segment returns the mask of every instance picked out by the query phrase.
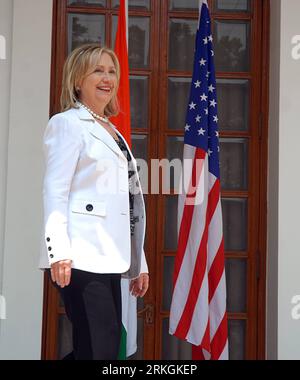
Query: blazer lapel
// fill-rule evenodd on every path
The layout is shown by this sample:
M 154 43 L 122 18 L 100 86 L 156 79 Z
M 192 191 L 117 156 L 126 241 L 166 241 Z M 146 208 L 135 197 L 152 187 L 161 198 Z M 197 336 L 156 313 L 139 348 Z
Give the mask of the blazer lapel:
M 79 119 L 89 121 L 88 125 L 87 123 L 87 128 L 92 135 L 99 140 L 100 140 L 105 144 L 115 153 L 122 159 L 127 161 L 124 155 L 117 144 L 114 139 L 106 129 L 101 127 L 95 120 L 91 114 L 85 109 L 81 106 L 78 110 Z
M 110 124 L 118 136 L 122 136 L 121 137 L 125 143 L 125 144 L 127 148 L 131 158 L 131 162 L 132 162 L 135 168 L 136 168 L 136 159 L 135 159 L 129 146 L 127 143 L 126 139 L 123 136 L 117 129 L 113 124 Z

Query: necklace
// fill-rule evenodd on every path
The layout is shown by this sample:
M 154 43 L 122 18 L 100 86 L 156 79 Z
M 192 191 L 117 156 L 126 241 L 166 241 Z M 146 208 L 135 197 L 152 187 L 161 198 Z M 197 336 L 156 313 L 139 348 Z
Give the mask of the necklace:
M 99 115 L 93 111 L 88 107 L 80 102 L 77 103 L 84 108 L 95 118 L 107 124 L 109 124 L 110 123 L 108 119 L 109 118 L 103 117 Z

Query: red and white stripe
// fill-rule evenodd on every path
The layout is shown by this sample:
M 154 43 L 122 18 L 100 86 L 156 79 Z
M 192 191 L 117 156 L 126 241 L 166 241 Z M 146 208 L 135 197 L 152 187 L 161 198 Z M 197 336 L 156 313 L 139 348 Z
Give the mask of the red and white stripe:
M 178 248 L 175 262 L 173 295 L 170 313 L 170 333 L 193 344 L 193 359 L 228 359 L 226 304 L 226 290 L 224 264 L 224 248 L 222 230 L 222 219 L 220 193 L 220 181 L 208 171 L 208 157 L 206 151 L 185 144 L 184 149 L 184 161 L 193 163 L 185 166 L 183 182 L 189 182 L 189 187 L 179 195 L 178 210 Z M 195 192 L 191 191 L 193 187 L 197 188 Z

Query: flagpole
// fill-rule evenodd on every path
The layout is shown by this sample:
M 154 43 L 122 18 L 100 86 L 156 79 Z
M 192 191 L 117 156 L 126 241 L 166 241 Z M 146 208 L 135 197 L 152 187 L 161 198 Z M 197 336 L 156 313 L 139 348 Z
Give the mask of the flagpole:
M 203 3 L 205 3 L 207 6 L 208 8 L 208 5 L 207 0 L 199 0 L 199 11 L 198 24 L 199 26 L 201 16 L 201 12 Z

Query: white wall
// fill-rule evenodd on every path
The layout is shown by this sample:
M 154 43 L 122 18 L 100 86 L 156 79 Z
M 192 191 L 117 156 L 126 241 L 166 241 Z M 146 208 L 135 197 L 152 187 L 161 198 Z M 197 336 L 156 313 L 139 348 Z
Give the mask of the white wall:
M 3 3 L 13 3 L 13 29 L 11 77 L 7 177 L 7 190 L 3 269 L 3 285 L 2 292 L 6 299 L 7 305 L 7 319 L 1 322 L 0 353 L 0 359 L 39 359 L 41 350 L 42 298 L 43 287 L 42 274 L 37 270 L 42 217 L 41 198 L 41 188 L 43 168 L 43 161 L 41 141 L 43 131 L 48 119 L 49 107 L 52 12 L 52 0 L 10 0 Z M 10 20 L 10 11 L 11 7 L 6 4 L 5 13 L 0 12 L 2 18 Z M 6 153 L 1 147 L 1 156 Z
M 300 142 L 300 61 L 292 58 L 292 46 L 291 41 L 293 36 L 300 35 L 300 25 L 299 21 L 300 9 L 300 0 L 271 0 L 271 6 L 274 10 L 273 16 L 277 17 L 280 24 L 280 39 L 277 38 L 277 29 L 279 25 L 272 24 L 273 28 L 271 32 L 273 49 L 279 49 L 279 52 L 271 51 L 271 64 L 276 66 L 271 72 L 271 88 L 276 89 L 275 93 L 271 92 L 270 125 L 270 182 L 269 196 L 273 191 L 272 186 L 276 186 L 276 181 L 271 176 L 274 172 L 273 167 L 276 163 L 276 154 L 278 161 L 279 170 L 278 185 L 278 222 L 269 219 L 272 228 L 278 223 L 278 340 L 278 346 L 277 351 L 278 359 L 300 359 L 300 320 L 294 320 L 291 313 L 292 309 L 291 299 L 295 295 L 300 294 L 300 237 L 299 228 L 300 202 L 299 198 L 300 190 L 299 146 Z M 275 257 L 276 242 L 269 238 L 269 257 Z M 269 211 L 276 206 L 274 197 L 270 198 Z M 272 146 L 271 141 L 276 141 L 277 132 L 279 145 Z M 276 292 L 276 281 L 273 288 L 269 285 L 269 293 L 272 291 Z M 272 84 L 273 80 L 279 84 L 280 93 L 278 94 L 276 83 Z M 274 60 L 278 54 L 279 64 Z M 276 239 L 275 233 L 272 238 Z M 275 211 L 273 217 L 277 216 Z M 270 233 L 275 232 L 270 229 Z
M 10 89 L 11 59 L 12 26 L 13 10 L 13 2 L 10 0 L 0 0 L 0 35 L 2 36 L 6 46 L 5 53 L 1 52 L 0 57 L 5 55 L 5 59 L 0 59 L 0 296 L 3 292 L 2 290 L 3 282 L 3 269 L 4 247 L 5 214 L 6 192 L 7 160 L 8 133 L 9 111 Z M 0 321 L 0 327 L 1 325 L 1 319 Z

